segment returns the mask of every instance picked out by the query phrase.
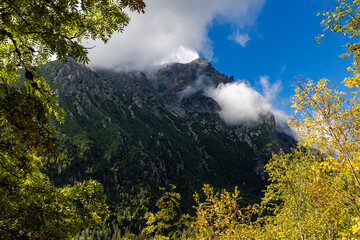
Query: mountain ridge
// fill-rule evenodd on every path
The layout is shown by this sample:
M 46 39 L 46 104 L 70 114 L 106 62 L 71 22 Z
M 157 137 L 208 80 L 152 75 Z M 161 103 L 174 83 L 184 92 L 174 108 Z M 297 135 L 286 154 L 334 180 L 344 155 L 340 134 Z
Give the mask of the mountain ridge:
M 171 184 L 178 186 L 186 206 L 190 206 L 193 193 L 201 188 L 204 183 L 209 183 L 218 188 L 231 188 L 238 185 L 243 192 L 245 201 L 250 202 L 260 198 L 266 182 L 266 177 L 263 170 L 266 161 L 281 148 L 287 151 L 295 144 L 295 140 L 286 134 L 277 131 L 274 116 L 270 112 L 262 115 L 258 125 L 250 126 L 228 126 L 219 115 L 220 106 L 215 100 L 205 94 L 202 88 L 196 88 L 196 81 L 201 77 L 204 85 L 215 87 L 221 83 L 230 83 L 235 81 L 218 72 L 206 59 L 201 58 L 187 64 L 173 63 L 159 68 L 150 74 L 137 71 L 127 72 L 118 72 L 101 69 L 92 70 L 71 60 L 67 64 L 55 63 L 42 69 L 43 74 L 58 95 L 59 102 L 67 114 L 65 124 L 61 125 L 54 121 L 60 139 L 59 148 L 66 160 L 55 163 L 46 162 L 47 173 L 59 185 L 70 184 L 76 181 L 92 178 L 102 183 L 107 194 L 110 207 L 114 212 L 123 213 L 129 204 L 136 210 L 138 196 L 146 196 L 147 202 L 141 209 L 122 217 L 122 225 L 135 226 L 143 221 L 139 220 L 146 210 L 151 209 L 151 204 L 160 194 L 159 187 L 165 187 Z M 190 85 L 195 86 L 190 94 L 183 94 Z

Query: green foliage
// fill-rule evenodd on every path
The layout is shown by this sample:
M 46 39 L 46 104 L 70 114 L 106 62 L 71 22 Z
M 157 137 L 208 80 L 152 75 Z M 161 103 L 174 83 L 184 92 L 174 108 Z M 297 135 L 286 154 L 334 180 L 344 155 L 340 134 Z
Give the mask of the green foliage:
M 155 234 L 151 239 L 178 239 L 181 235 L 183 238 L 182 233 L 186 228 L 189 223 L 189 215 L 181 215 L 178 213 L 179 209 L 180 194 L 175 192 L 174 191 L 176 187 L 172 185 L 170 191 L 165 192 L 164 196 L 163 196 L 157 201 L 156 205 L 159 211 L 155 213 L 148 213 L 147 220 L 147 226 L 142 232 L 150 235 Z
M 74 235 L 83 228 L 101 223 L 100 218 L 107 210 L 106 206 L 103 201 L 104 196 L 101 185 L 93 181 L 86 182 L 68 188 L 60 189 L 53 186 L 47 177 L 41 174 L 34 173 L 21 180 L 8 182 L 6 187 L 12 191 L 1 190 L 2 197 L 1 200 L 1 239 L 64 239 Z
M 268 129 L 265 128 L 267 127 L 261 126 L 259 130 L 260 130 L 260 134 L 257 134 L 259 135 L 252 137 L 254 138 L 253 140 L 255 144 L 261 148 L 265 149 L 270 147 L 276 144 L 276 142 L 270 137 L 270 133 L 269 133 Z
M 178 214 L 177 210 L 179 206 L 180 194 L 172 192 L 166 192 L 158 201 L 156 205 L 160 210 L 156 213 L 150 213 L 147 217 L 147 227 L 143 229 L 143 233 L 150 234 L 146 239 L 225 239 L 255 239 L 257 233 L 256 224 L 252 222 L 253 215 L 257 212 L 259 206 L 248 207 L 242 208 L 240 202 L 240 193 L 236 187 L 233 193 L 223 190 L 220 192 L 215 192 L 214 188 L 207 184 L 203 185 L 203 194 L 196 193 L 194 196 L 196 204 L 194 207 L 196 211 L 194 218 L 187 215 L 182 215 Z
M 123 187 L 121 190 L 119 189 L 117 197 L 118 201 L 117 201 L 113 211 L 113 216 L 110 216 L 109 221 L 111 224 L 115 224 L 121 234 L 140 232 L 146 221 L 146 218 L 144 217 L 149 210 L 150 201 L 152 197 L 148 189 L 143 187 L 138 186 L 136 187 L 132 187 L 131 189 Z M 113 228 L 115 234 L 115 229 Z
M 64 60 L 70 56 L 77 61 L 84 62 L 88 62 L 87 53 L 87 48 L 80 43 L 86 39 L 100 39 L 106 42 L 115 31 L 122 31 L 129 21 L 129 18 L 122 9 L 129 6 L 132 11 L 142 12 L 145 6 L 142 0 L 126 0 L 118 1 L 114 0 L 98 1 L 85 0 L 81 1 L 77 0 L 67 0 L 55 1 L 39 0 L 36 3 L 28 0 L 5 0 L 0 2 L 0 64 L 6 66 L 23 66 L 29 76 L 33 74 L 34 66 L 38 66 L 49 60 L 51 56 L 55 54 L 59 59 Z
M 53 128 L 49 121 L 49 116 L 54 115 L 61 124 L 65 117 L 64 111 L 59 107 L 55 93 L 51 90 L 44 78 L 39 77 L 38 68 L 41 64 L 49 62 L 50 57 L 55 56 L 64 61 L 70 57 L 78 61 L 84 62 L 88 61 L 86 48 L 81 45 L 81 41 L 89 38 L 107 41 L 113 32 L 122 30 L 128 23 L 129 19 L 122 9 L 129 6 L 131 10 L 142 12 L 145 5 L 141 0 L 105 1 L 93 1 L 65 0 L 55 1 L 41 0 L 36 2 L 29 0 L 5 0 L 0 2 L 0 239 L 68 239 L 86 227 L 101 224 L 101 216 L 108 214 L 102 185 L 92 180 L 77 183 L 72 187 L 57 188 L 41 170 L 42 166 L 41 159 L 49 156 L 54 159 L 58 154 L 55 149 L 56 139 Z M 20 82 L 20 77 L 18 73 L 21 68 L 25 78 Z

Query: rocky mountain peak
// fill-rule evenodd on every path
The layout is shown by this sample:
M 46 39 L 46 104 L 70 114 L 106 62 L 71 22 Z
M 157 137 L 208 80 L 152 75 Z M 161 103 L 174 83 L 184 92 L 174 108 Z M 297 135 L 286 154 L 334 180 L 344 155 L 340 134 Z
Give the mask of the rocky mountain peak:
M 176 88 L 180 88 L 188 84 L 195 82 L 199 77 L 204 77 L 212 80 L 212 84 L 217 85 L 222 82 L 225 83 L 231 81 L 227 76 L 218 72 L 211 64 L 206 58 L 201 57 L 191 62 L 186 64 L 176 63 L 168 64 L 161 67 L 157 70 L 155 72 L 150 79 L 153 83 L 156 89 L 162 92 L 166 90 L 170 90 Z
M 203 57 L 200 57 L 196 59 L 191 62 L 196 63 L 203 65 L 211 65 L 210 61 L 207 59 Z
M 301 123 L 300 122 L 294 115 L 290 115 L 292 116 L 288 116 L 286 120 L 289 127 L 293 127 L 295 128 L 299 127 Z

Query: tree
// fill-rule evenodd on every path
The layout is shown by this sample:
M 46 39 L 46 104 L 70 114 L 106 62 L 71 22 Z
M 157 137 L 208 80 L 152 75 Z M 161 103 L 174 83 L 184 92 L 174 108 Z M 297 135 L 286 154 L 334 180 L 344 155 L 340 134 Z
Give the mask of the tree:
M 56 96 L 44 79 L 39 76 L 38 68 L 42 64 L 50 62 L 50 57 L 55 56 L 64 62 L 70 57 L 77 61 L 85 63 L 89 61 L 87 54 L 88 49 L 81 44 L 84 39 L 100 39 L 106 42 L 115 31 L 121 31 L 129 22 L 129 18 L 123 9 L 129 7 L 131 11 L 144 12 L 145 3 L 141 0 L 103 0 L 99 1 L 89 0 L 2 0 L 0 4 L 0 239 L 61 239 L 73 236 L 84 228 L 90 226 L 95 226 L 101 222 L 100 216 L 108 213 L 101 184 L 91 180 L 79 183 L 72 187 L 58 188 L 53 185 L 47 176 L 41 173 L 41 158 L 50 156 L 57 157 L 56 140 L 53 127 L 49 123 L 49 118 L 53 113 L 61 123 L 64 119 L 64 112 L 57 103 Z M 24 82 L 19 81 L 19 70 L 23 71 L 26 78 Z
M 354 64 L 347 69 L 353 73 L 351 77 L 344 79 L 344 85 L 349 88 L 344 92 L 329 88 L 329 80 L 321 79 L 316 83 L 311 80 L 298 82 L 293 99 L 293 107 L 302 113 L 303 122 L 298 129 L 300 134 L 299 143 L 308 150 L 304 151 L 301 147 L 288 156 L 282 153 L 274 156 L 267 166 L 267 170 L 273 182 L 269 187 L 264 198 L 263 206 L 273 202 L 278 202 L 273 216 L 268 217 L 264 229 L 266 237 L 279 238 L 304 239 L 310 238 L 317 239 L 358 239 L 360 235 L 360 176 L 360 126 L 359 115 L 360 111 L 359 90 L 360 77 L 359 73 L 360 53 L 360 43 L 347 43 L 347 52 L 343 57 L 354 56 Z M 350 1 L 340 0 L 334 11 L 323 13 L 324 19 L 322 23 L 325 27 L 325 31 L 339 32 L 351 39 L 358 37 L 360 32 L 360 1 L 356 0 Z
M 205 196 L 201 196 L 197 193 L 194 194 L 196 215 L 192 218 L 187 214 L 180 215 L 178 212 L 180 197 L 179 193 L 173 192 L 175 188 L 173 185 L 170 192 L 165 192 L 164 196 L 159 199 L 156 205 L 160 210 L 156 213 L 147 213 L 147 227 L 143 229 L 142 233 L 148 234 L 149 239 L 241 239 L 252 239 L 258 230 L 252 222 L 252 218 L 259 208 L 259 205 L 250 206 L 245 208 L 241 208 L 239 202 L 240 199 L 239 192 L 236 187 L 233 193 L 223 190 L 219 193 L 214 191 L 214 188 L 207 184 L 205 184 L 202 189 Z
M 336 172 L 329 172 L 325 171 L 322 165 L 325 160 L 325 156 L 314 150 L 299 147 L 298 149 L 294 149 L 292 153 L 286 154 L 282 151 L 278 154 L 274 155 L 266 167 L 271 183 L 265 192 L 265 196 L 262 201 L 261 210 L 263 213 L 262 225 L 256 226 L 260 229 L 258 238 L 265 239 L 336 239 L 340 238 L 345 226 L 349 226 L 351 222 L 348 211 L 352 206 L 337 188 L 336 177 Z
M 293 150 L 291 154 L 286 154 L 282 152 L 275 154 L 266 166 L 266 170 L 272 183 L 267 188 L 262 204 L 263 212 L 269 211 L 274 214 L 265 217 L 261 238 L 266 239 L 356 239 L 360 237 L 359 226 L 360 203 L 359 172 L 360 163 L 359 156 L 359 113 L 356 109 L 359 105 L 356 92 L 352 92 L 352 98 L 347 98 L 345 93 L 328 88 L 328 80 L 322 79 L 315 83 L 311 80 L 304 82 L 299 82 L 293 100 L 295 109 L 302 112 L 303 123 L 298 126 L 299 138 L 299 147 Z
M 196 216 L 191 224 L 191 228 L 195 235 L 192 239 L 252 239 L 255 235 L 255 231 L 258 231 L 254 227 L 252 220 L 253 215 L 257 213 L 258 206 L 256 205 L 245 208 L 241 208 L 238 202 L 241 199 L 240 194 L 236 187 L 233 193 L 223 190 L 219 193 L 216 193 L 211 185 L 205 184 L 202 189 L 205 195 L 205 199 L 203 202 L 197 192 L 194 196 L 197 206 L 195 206 L 196 212 Z
M 171 184 L 171 190 L 164 193 L 164 195 L 157 201 L 156 205 L 159 211 L 155 213 L 148 213 L 146 219 L 147 217 L 147 227 L 143 229 L 142 233 L 150 235 L 154 235 L 151 239 L 161 240 L 187 238 L 187 237 L 182 236 L 183 232 L 189 224 L 189 215 L 181 215 L 178 213 L 180 204 L 179 202 L 181 198 L 179 193 L 177 193 L 174 191 L 176 187 Z

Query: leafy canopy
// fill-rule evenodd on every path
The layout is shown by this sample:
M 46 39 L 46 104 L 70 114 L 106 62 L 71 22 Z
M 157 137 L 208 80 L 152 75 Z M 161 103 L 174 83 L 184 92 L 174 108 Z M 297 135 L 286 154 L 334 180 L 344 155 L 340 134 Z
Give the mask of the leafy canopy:
M 159 211 L 155 213 L 148 213 L 146 219 L 147 217 L 147 226 L 143 229 L 142 233 L 153 235 L 150 239 L 161 240 L 187 238 L 183 236 L 182 230 L 184 230 L 189 223 L 189 215 L 181 215 L 178 213 L 180 204 L 179 202 L 181 198 L 179 193 L 177 193 L 174 191 L 176 187 L 172 185 L 170 191 L 165 192 L 163 196 L 157 201 L 156 205 Z
M 49 156 L 56 157 L 58 154 L 55 147 L 56 141 L 53 127 L 49 122 L 50 115 L 54 114 L 61 123 L 64 119 L 64 112 L 58 105 L 56 96 L 44 79 L 39 76 L 38 68 L 41 64 L 48 63 L 53 55 L 65 62 L 69 57 L 86 64 L 89 60 L 87 56 L 88 50 L 81 42 L 87 39 L 100 39 L 105 42 L 109 39 L 114 32 L 123 30 L 130 20 L 124 10 L 127 6 L 131 11 L 144 12 L 145 3 L 141 0 L 28 0 L 1 0 L 0 5 L 0 239 L 64 239 L 73 236 L 84 228 L 101 223 L 101 216 L 107 214 L 107 207 L 105 203 L 105 197 L 101 184 L 91 180 L 82 183 L 78 183 L 72 187 L 58 188 L 53 185 L 47 176 L 41 173 L 41 158 Z M 25 73 L 26 81 L 20 82 L 19 69 Z
M 132 11 L 144 12 L 145 3 L 141 0 L 103 0 L 99 1 L 89 0 L 19 0 L 15 1 L 11 0 L 3 0 L 0 4 L 0 59 L 2 65 L 12 65 L 21 66 L 28 70 L 33 70 L 34 64 L 41 64 L 48 61 L 51 56 L 55 54 L 59 60 L 65 60 L 71 56 L 75 61 L 79 61 L 84 63 L 89 61 L 87 54 L 87 48 L 83 46 L 81 41 L 87 39 L 100 39 L 106 42 L 114 32 L 123 30 L 130 20 L 128 16 L 123 9 L 128 6 Z

